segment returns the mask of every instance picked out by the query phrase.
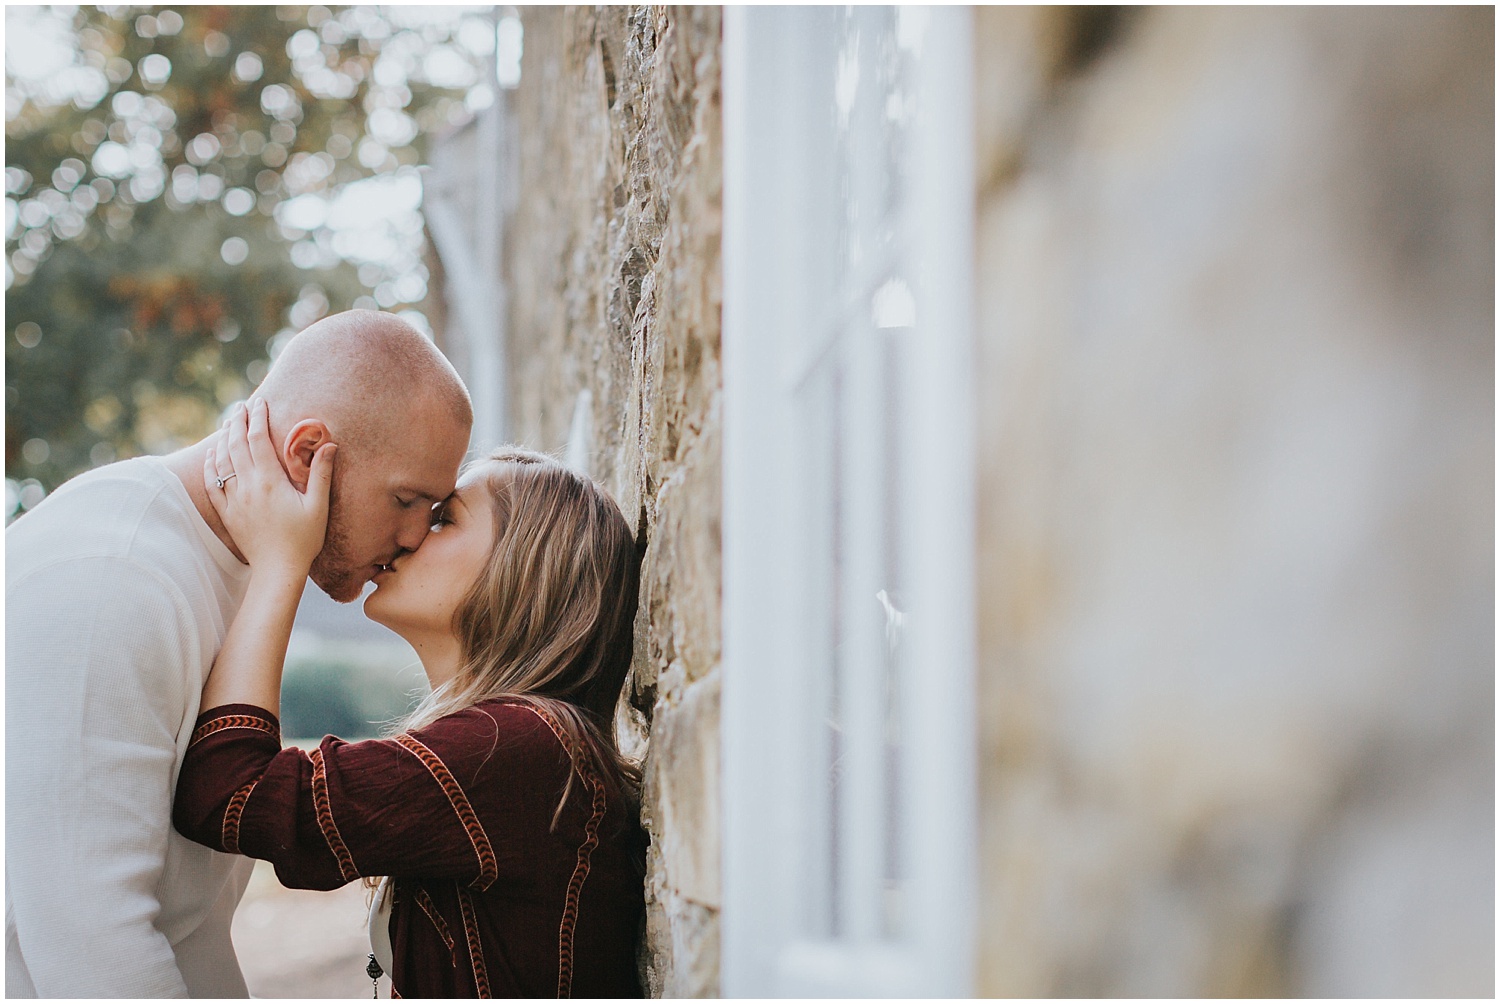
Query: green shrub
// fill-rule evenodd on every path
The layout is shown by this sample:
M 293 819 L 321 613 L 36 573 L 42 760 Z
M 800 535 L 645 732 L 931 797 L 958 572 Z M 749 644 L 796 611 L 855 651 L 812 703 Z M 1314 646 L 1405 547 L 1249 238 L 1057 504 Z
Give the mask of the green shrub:
M 340 653 L 324 651 L 313 657 L 289 658 L 283 680 L 281 716 L 283 735 L 290 739 L 316 739 L 328 734 L 347 739 L 369 738 L 382 734 L 382 726 L 406 714 L 426 692 L 426 682 L 419 665 L 393 665 L 391 659 L 362 657 L 358 651 Z

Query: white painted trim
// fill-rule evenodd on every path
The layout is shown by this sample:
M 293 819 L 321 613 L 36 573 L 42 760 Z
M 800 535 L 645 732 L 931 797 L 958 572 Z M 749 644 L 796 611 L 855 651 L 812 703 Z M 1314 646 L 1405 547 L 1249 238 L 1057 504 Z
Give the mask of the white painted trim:
M 904 814 L 910 846 L 925 849 L 913 862 L 910 910 L 921 919 L 913 943 L 922 962 L 925 995 L 962 997 L 972 994 L 978 874 L 977 759 L 975 710 L 976 464 L 973 339 L 974 196 L 972 14 L 970 8 L 932 7 L 929 12 L 919 86 L 921 106 L 914 139 L 918 229 L 914 258 L 922 298 L 921 343 L 930 350 L 915 354 L 908 377 L 913 406 L 905 417 L 905 457 L 920 457 L 923 475 L 906 480 L 915 533 L 906 557 L 914 603 L 907 619 L 913 678 L 923 682 L 906 693 L 911 724 L 924 740 L 907 744 L 908 770 L 922 782 L 908 786 L 912 804 Z
M 798 567 L 785 529 L 793 523 L 794 487 L 783 452 L 796 436 L 789 407 L 765 407 L 781 399 L 779 355 L 798 327 L 800 310 L 793 295 L 764 296 L 767 289 L 796 290 L 793 262 L 778 245 L 778 235 L 796 228 L 795 185 L 788 159 L 768 158 L 755 147 L 755 137 L 776 133 L 778 111 L 796 100 L 794 46 L 783 47 L 775 25 L 758 11 L 728 6 L 724 12 L 723 86 L 725 131 L 723 356 L 726 376 L 724 390 L 724 590 L 722 723 L 724 806 L 724 909 L 721 919 L 723 996 L 766 996 L 782 934 L 791 928 L 797 876 L 788 869 L 766 869 L 760 862 L 765 848 L 789 846 L 799 837 L 782 805 L 787 795 L 779 783 L 795 764 L 787 748 L 796 739 L 784 695 L 797 693 L 791 673 L 797 645 L 788 629 L 798 618 L 782 585 Z
M 429 189 L 424 195 L 423 211 L 447 275 L 445 296 L 458 324 L 471 371 L 463 375 L 470 389 L 475 416 L 470 446 L 483 452 L 504 441 L 504 376 L 501 352 L 504 332 L 499 276 L 484 271 L 484 257 L 471 249 L 463 227 L 447 193 Z M 489 220 L 498 229 L 498 213 L 480 213 L 480 220 Z
M 507 91 L 500 89 L 493 104 L 460 133 L 473 132 L 473 174 L 454 176 L 438 155 L 439 166 L 423 169 L 423 212 L 447 276 L 443 294 L 451 310 L 454 340 L 461 343 L 461 373 L 470 391 L 475 413 L 470 448 L 481 454 L 507 441 L 506 323 L 508 299 L 499 264 L 507 211 L 516 187 L 513 120 Z
M 592 391 L 588 388 L 584 388 L 577 394 L 564 455 L 564 464 L 576 471 L 585 475 L 592 476 L 593 428 Z
M 971 328 L 973 220 L 971 15 L 967 9 L 931 9 L 917 90 L 922 107 L 912 144 L 918 206 L 907 208 L 913 236 L 904 269 L 919 283 L 918 351 L 902 374 L 904 409 L 897 457 L 913 459 L 901 478 L 902 562 L 912 595 L 905 619 L 910 678 L 921 683 L 905 689 L 902 827 L 909 929 L 894 942 L 865 924 L 838 941 L 817 934 L 804 909 L 811 899 L 796 851 L 818 837 L 809 722 L 809 654 L 815 646 L 800 597 L 809 572 L 800 459 L 810 448 L 796 405 L 831 315 L 798 255 L 816 206 L 804 169 L 812 150 L 805 101 L 836 51 L 807 27 L 813 15 L 798 9 L 729 7 L 724 12 L 724 592 L 722 993 L 726 996 L 967 996 L 972 988 L 976 866 L 974 703 L 974 457 Z M 872 592 L 870 571 L 855 560 L 844 569 L 846 598 Z M 853 819 L 870 812 L 873 775 L 855 767 Z M 855 841 L 849 878 L 868 880 L 876 850 Z M 843 908 L 870 915 L 869 895 L 856 894 Z M 878 748 L 865 734 L 852 739 L 867 761 Z M 863 453 L 864 481 L 877 475 L 879 461 Z

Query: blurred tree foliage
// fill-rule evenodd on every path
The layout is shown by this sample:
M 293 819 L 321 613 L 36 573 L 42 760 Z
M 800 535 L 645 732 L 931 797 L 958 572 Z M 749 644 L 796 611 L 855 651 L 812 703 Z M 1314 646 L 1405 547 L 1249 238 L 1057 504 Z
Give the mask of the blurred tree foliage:
M 6 191 L 6 466 L 8 478 L 38 482 L 27 505 L 81 470 L 119 457 L 167 451 L 208 433 L 224 406 L 245 396 L 264 374 L 272 338 L 354 305 L 393 307 L 422 297 L 391 292 L 394 266 L 359 261 L 317 217 L 277 212 L 298 196 L 330 194 L 349 181 L 409 170 L 422 161 L 426 137 L 463 118 L 485 86 L 479 69 L 494 30 L 480 14 L 404 25 L 385 8 L 300 6 L 105 7 L 79 7 L 71 16 L 72 65 L 42 81 L 14 77 L 7 58 Z

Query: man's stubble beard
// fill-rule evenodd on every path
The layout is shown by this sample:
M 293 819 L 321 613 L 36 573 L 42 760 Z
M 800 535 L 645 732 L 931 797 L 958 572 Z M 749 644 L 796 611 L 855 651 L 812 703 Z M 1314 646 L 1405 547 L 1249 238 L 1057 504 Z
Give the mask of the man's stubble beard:
M 353 567 L 350 554 L 350 534 L 344 519 L 338 493 L 330 489 L 329 518 L 323 546 L 311 565 L 309 577 L 335 602 L 348 603 L 360 597 L 366 578 Z

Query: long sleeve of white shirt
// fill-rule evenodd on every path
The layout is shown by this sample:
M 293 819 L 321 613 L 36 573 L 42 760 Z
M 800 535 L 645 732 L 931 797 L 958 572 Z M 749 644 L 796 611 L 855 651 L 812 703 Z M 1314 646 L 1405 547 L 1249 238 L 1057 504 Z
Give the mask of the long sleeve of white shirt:
M 171 828 L 171 798 L 207 666 L 224 630 L 214 596 L 185 596 L 182 567 L 163 568 L 128 547 L 123 554 L 93 553 L 85 546 L 78 555 L 31 562 L 7 570 L 6 629 L 6 824 L 7 996 L 128 997 L 245 996 L 229 937 L 227 917 L 243 886 L 235 858 L 188 845 Z M 203 957 L 179 959 L 183 946 Z
M 49 697 L 39 702 L 6 702 L 26 713 L 8 716 L 7 857 L 26 866 L 6 869 L 12 908 L 22 937 L 21 948 L 36 991 L 42 997 L 186 997 L 188 992 L 169 941 L 155 925 L 160 908 L 157 889 L 164 870 L 179 723 L 161 709 L 180 706 L 189 675 L 172 635 L 194 629 L 180 621 L 171 599 L 171 585 L 118 559 L 91 559 L 79 567 L 55 566 L 18 583 L 7 602 L 7 620 L 42 625 L 42 632 L 11 629 L 6 633 L 8 675 L 25 668 L 29 687 L 42 677 Z M 80 579 L 125 602 L 91 603 L 80 591 Z M 69 641 L 61 651 L 51 639 L 36 639 L 43 632 Z

